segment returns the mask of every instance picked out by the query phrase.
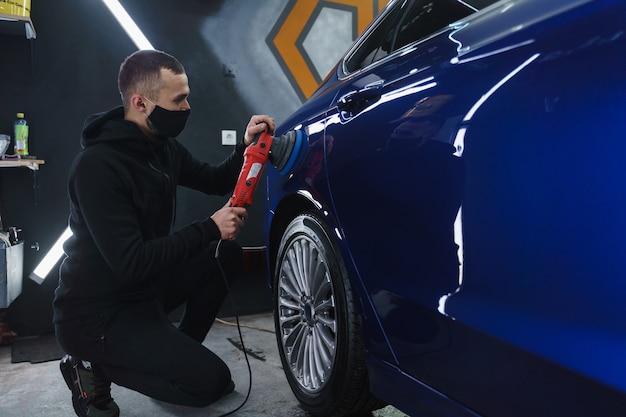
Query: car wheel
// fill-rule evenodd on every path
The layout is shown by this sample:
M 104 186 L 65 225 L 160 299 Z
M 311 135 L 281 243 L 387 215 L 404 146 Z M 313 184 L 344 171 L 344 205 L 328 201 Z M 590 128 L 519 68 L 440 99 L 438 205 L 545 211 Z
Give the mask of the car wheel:
M 273 285 L 275 305 L 274 312 L 277 341 L 283 366 L 289 385 L 304 409 L 315 416 L 332 417 L 347 416 L 373 410 L 385 405 L 370 394 L 358 315 L 346 271 L 327 226 L 315 212 L 308 212 L 295 217 L 285 230 L 280 243 Z

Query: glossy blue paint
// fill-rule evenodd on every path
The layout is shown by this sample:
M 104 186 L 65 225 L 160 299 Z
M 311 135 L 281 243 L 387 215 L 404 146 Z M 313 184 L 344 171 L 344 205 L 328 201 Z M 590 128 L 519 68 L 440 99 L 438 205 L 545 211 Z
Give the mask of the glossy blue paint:
M 626 3 L 622 1 L 517 0 L 500 2 L 455 20 L 449 26 L 358 70 L 351 61 L 361 48 L 359 39 L 309 102 L 277 129 L 278 134 L 298 126 L 309 134 L 309 155 L 298 171 L 286 178 L 268 169 L 265 226 L 271 268 L 281 227 L 300 207 L 316 208 L 336 233 L 338 245 L 361 304 L 373 392 L 408 413 L 424 413 L 423 404 L 435 404 L 427 411 L 490 416 L 619 416 L 626 410 L 626 285 L 623 262 L 626 245 L 626 197 L 624 155 L 626 151 Z M 376 35 L 377 21 L 361 37 L 366 41 Z M 415 387 L 414 398 L 404 390 L 388 390 L 389 386 Z M 393 2 L 379 19 L 384 19 L 399 2 Z

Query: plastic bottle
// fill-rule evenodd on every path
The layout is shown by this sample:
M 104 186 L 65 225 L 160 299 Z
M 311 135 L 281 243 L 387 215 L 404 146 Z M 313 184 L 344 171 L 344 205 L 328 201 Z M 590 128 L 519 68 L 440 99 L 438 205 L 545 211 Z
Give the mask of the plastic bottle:
M 29 128 L 27 121 L 24 114 L 20 112 L 21 113 L 17 113 L 17 118 L 14 123 L 14 150 L 16 155 L 25 156 L 29 154 L 28 146 L 28 142 Z

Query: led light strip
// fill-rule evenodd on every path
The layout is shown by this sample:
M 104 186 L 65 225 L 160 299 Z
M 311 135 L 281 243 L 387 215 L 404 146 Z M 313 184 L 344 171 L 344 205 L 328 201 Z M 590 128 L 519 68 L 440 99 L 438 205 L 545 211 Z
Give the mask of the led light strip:
M 134 43 L 139 50 L 151 50 L 155 49 L 130 16 L 117 0 L 102 0 Z M 63 248 L 63 244 L 72 234 L 71 230 L 68 226 L 59 238 L 30 275 L 29 278 L 41 285 L 49 273 L 55 266 L 64 254 Z
M 130 16 L 117 0 L 102 0 L 104 4 L 108 7 L 111 12 L 131 39 L 140 50 L 150 50 L 154 48 L 138 27 Z
M 63 243 L 73 234 L 68 226 L 48 252 L 30 275 L 29 277 L 34 281 L 40 284 L 44 281 L 48 274 L 57 263 L 64 253 L 63 248 Z

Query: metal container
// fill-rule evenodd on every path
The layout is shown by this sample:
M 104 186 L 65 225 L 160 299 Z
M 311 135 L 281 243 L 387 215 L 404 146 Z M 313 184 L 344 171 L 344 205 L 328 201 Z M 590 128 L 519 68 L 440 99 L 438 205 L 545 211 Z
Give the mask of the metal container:
M 0 308 L 7 308 L 22 292 L 24 242 L 20 242 L 11 246 L 7 246 L 6 242 L 0 242 Z

